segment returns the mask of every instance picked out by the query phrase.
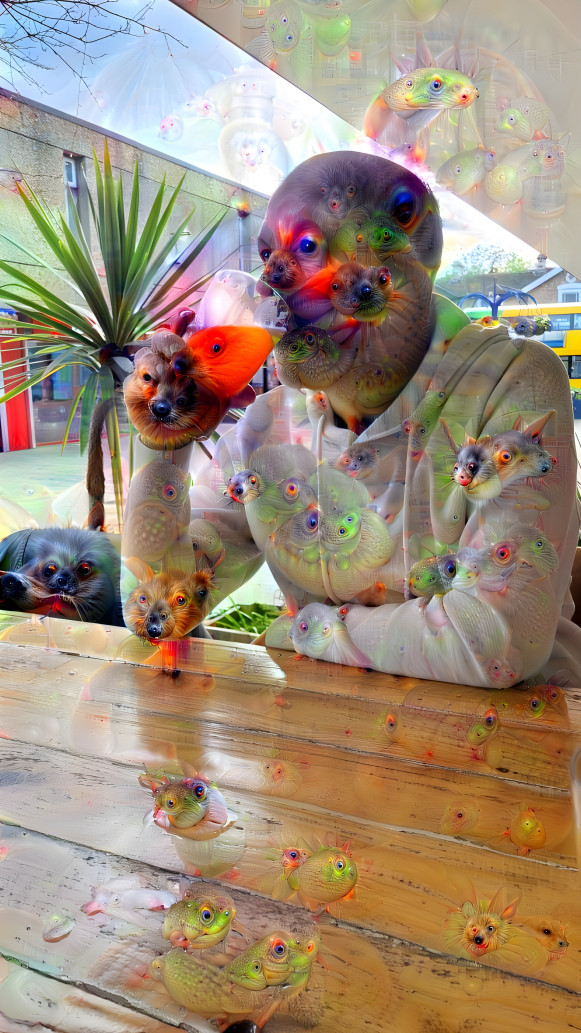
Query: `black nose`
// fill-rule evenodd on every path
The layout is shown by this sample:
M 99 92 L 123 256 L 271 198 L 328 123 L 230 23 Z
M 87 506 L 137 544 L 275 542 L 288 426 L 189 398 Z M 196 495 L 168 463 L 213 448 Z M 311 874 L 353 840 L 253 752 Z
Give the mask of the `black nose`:
M 368 284 L 362 284 L 359 289 L 359 296 L 361 300 L 366 300 L 370 297 L 372 293 L 372 287 Z
M 78 584 L 75 578 L 70 574 L 66 572 L 60 572 L 55 576 L 53 583 L 60 591 L 70 594 L 75 594 L 78 588 Z
M 19 577 L 19 576 L 11 572 L 8 572 L 0 578 L 0 595 L 16 596 L 23 588 L 23 583 Z
M 479 935 L 474 936 L 474 943 L 481 946 L 484 941 L 484 937 L 481 934 L 477 934 Z
M 164 420 L 169 416 L 172 410 L 172 404 L 166 399 L 159 399 L 152 402 L 150 406 L 151 411 L 158 420 Z
M 548 473 L 551 469 L 552 464 L 549 462 L 543 462 L 540 467 L 541 474 L 542 473 Z
M 145 628 L 149 638 L 155 639 L 160 637 L 162 633 L 162 625 L 160 621 L 151 619 L 146 620 Z

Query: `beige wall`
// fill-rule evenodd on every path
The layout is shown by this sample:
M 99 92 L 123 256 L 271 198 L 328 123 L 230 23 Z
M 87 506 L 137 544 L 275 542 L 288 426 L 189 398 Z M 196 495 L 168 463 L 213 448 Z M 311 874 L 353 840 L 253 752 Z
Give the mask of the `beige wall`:
M 86 125 L 70 121 L 53 112 L 27 103 L 0 90 L 0 232 L 20 242 L 55 268 L 53 253 L 43 244 L 18 195 L 9 189 L 11 178 L 1 171 L 16 169 L 50 207 L 64 211 L 63 151 L 83 156 L 87 183 L 90 190 L 94 184 L 92 149 L 102 158 L 105 135 Z M 210 176 L 108 135 L 112 165 L 120 171 L 126 184 L 126 204 L 129 202 L 132 169 L 136 160 L 138 164 L 141 202 L 141 220 L 145 219 L 152 199 L 165 173 L 168 197 L 185 172 L 185 179 L 169 225 L 170 230 L 174 230 L 193 208 L 188 228 L 193 237 L 204 228 L 226 207 L 229 213 L 207 251 L 205 264 L 195 266 L 194 275 L 223 266 L 238 267 L 239 228 L 236 201 L 243 197 L 250 202 L 251 214 L 244 228 L 255 239 L 265 211 L 267 200 L 235 185 Z M 65 290 L 53 272 L 40 266 L 5 239 L 0 236 L 0 257 L 24 265 L 28 273 L 55 290 Z M 99 269 L 98 247 L 92 233 L 91 242 L 96 264 Z M 261 265 L 255 247 L 252 252 L 252 264 Z

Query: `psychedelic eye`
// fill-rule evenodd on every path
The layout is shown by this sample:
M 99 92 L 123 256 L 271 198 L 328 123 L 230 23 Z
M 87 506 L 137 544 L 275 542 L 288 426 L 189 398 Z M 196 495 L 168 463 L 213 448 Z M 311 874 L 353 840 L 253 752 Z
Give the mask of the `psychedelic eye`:
M 346 191 L 346 196 L 350 198 L 354 196 L 356 192 L 356 188 L 355 185 L 351 184 L 347 186 Z
M 554 702 L 559 698 L 559 694 L 556 688 L 549 688 L 546 694 L 548 699 Z
M 298 492 L 298 485 L 294 482 L 289 482 L 287 485 L 285 490 L 287 495 L 291 496 L 291 497 L 295 496 Z
M 43 573 L 45 577 L 51 577 L 56 573 L 58 569 L 57 565 L 53 563 L 49 563 L 44 569 Z
M 405 81 L 405 86 L 409 89 L 413 87 L 413 80 L 409 79 Z
M 390 714 L 387 718 L 385 723 L 387 730 L 395 730 L 396 726 L 396 718 Z
M 327 193 L 327 187 L 323 186 L 321 186 L 320 189 L 321 194 L 323 194 L 323 195 Z
M 170 797 L 168 796 L 165 800 L 165 806 L 170 809 L 173 809 L 176 805 L 177 801 L 174 797 Z
M 460 468 L 460 464 L 456 463 L 454 466 L 453 471 L 453 475 L 457 474 Z
M 495 931 L 495 926 L 491 924 L 486 927 L 487 932 L 492 933 L 496 932 Z
M 310 514 L 307 520 L 307 526 L 312 529 L 317 528 L 318 524 L 318 516 L 315 514 Z
M 531 699 L 530 703 L 530 707 L 532 711 L 536 711 L 541 705 L 541 700 L 536 697 L 535 697 Z
M 292 42 L 293 38 L 294 38 L 292 34 L 288 34 L 286 37 L 286 41 L 288 42 Z
M 194 793 L 196 797 L 200 800 L 205 799 L 206 795 L 206 787 L 199 783 L 194 786 Z
M 380 274 L 378 278 L 378 281 L 380 285 L 384 285 L 388 284 L 390 279 L 389 275 L 384 274 Z
M 176 605 L 181 607 L 185 605 L 187 601 L 186 597 L 182 595 L 178 595 L 175 600 L 176 604 Z
M 212 912 L 207 908 L 206 908 L 202 910 L 201 915 L 202 920 L 203 920 L 207 922 L 211 920 L 212 916 Z
M 448 561 L 445 566 L 445 571 L 448 576 L 451 577 L 455 576 L 456 572 L 456 564 L 452 561 Z
M 544 541 L 540 538 L 535 541 L 534 546 L 535 549 L 539 549 L 539 550 L 543 549 L 544 545 Z
M 208 589 L 206 588 L 200 588 L 197 593 L 197 594 L 200 599 L 205 599 L 208 594 Z
M 286 951 L 285 943 L 281 940 L 276 940 L 272 945 L 273 952 L 281 957 Z
M 510 550 L 506 546 L 502 546 L 496 549 L 496 555 L 499 560 L 507 560 L 510 556 Z
M 282 24 L 286 25 L 288 21 L 288 19 L 286 16 L 282 16 L 281 21 Z
M 299 344 L 295 342 L 290 345 L 289 351 L 292 353 L 296 353 L 299 349 Z
M 464 812 L 460 811 L 456 812 L 456 818 L 458 819 L 462 819 L 464 816 Z
M 188 364 L 188 360 L 184 357 L 176 356 L 173 361 L 172 365 L 175 372 L 179 374 L 183 374 L 187 372 Z
M 271 255 L 271 250 L 267 249 L 263 249 L 260 253 L 260 255 L 261 259 L 265 262 L 267 262 Z
M 445 391 L 440 391 L 437 396 L 439 400 L 445 401 L 443 400 L 445 400 L 447 396 Z
M 165 485 L 163 489 L 163 494 L 166 499 L 172 500 L 176 497 L 177 493 L 175 489 L 172 485 Z
M 484 718 L 484 724 L 489 728 L 493 727 L 497 722 L 498 718 L 494 707 L 485 713 Z
M 304 633 L 308 632 L 308 623 L 304 621 L 301 621 L 299 625 L 300 630 Z
M 222 343 L 221 343 L 217 341 L 212 344 L 211 349 L 212 353 L 217 354 L 222 350 Z
M 298 858 L 298 852 L 295 850 L 289 850 L 288 852 L 288 856 L 292 859 L 294 860 Z
M 467 467 L 468 471 L 473 474 L 477 469 L 477 464 L 474 462 L 468 462 Z
M 409 189 L 402 189 L 396 195 L 391 207 L 391 213 L 402 226 L 408 225 L 413 219 L 415 212 L 415 198 Z
M 421 425 L 418 427 L 418 431 L 421 436 L 422 434 L 422 436 L 426 434 L 426 430 L 425 426 Z
M 331 289 L 334 291 L 340 290 L 339 289 L 339 283 L 335 282 L 334 281 L 331 285 Z
M 543 934 L 548 936 L 552 935 L 551 932 L 551 930 L 547 928 L 546 928 L 542 930 L 542 932 Z
M 335 860 L 334 865 L 336 870 L 338 871 L 342 871 L 345 867 L 345 862 L 341 859 L 339 858 Z
M 512 453 L 508 450 L 504 450 L 499 453 L 499 458 L 500 462 L 505 463 L 509 463 L 512 459 Z
M 249 478 L 249 482 L 254 485 L 257 483 L 257 479 L 256 476 L 252 476 Z
M 306 333 L 304 338 L 305 342 L 307 345 L 311 345 L 315 344 L 316 340 L 316 339 L 315 335 L 311 332 L 307 332 L 309 333 Z
M 151 382 L 153 378 L 152 377 L 149 373 L 144 373 L 143 376 L 143 380 L 146 382 Z
M 82 562 L 77 566 L 77 571 L 80 576 L 84 578 L 90 576 L 93 570 L 92 566 L 86 562 Z
M 225 917 L 229 917 L 230 913 L 231 912 L 227 909 L 225 909 L 224 911 L 223 909 L 223 914 Z
M 442 86 L 442 80 L 438 77 L 436 77 L 432 80 L 431 87 L 434 90 L 439 91 Z
M 261 963 L 257 961 L 256 961 L 254 962 L 253 962 L 251 967 L 251 971 L 255 973 L 259 973 L 261 970 Z
M 462 166 L 460 165 L 456 165 L 454 171 L 457 175 L 460 175 L 462 171 Z
M 305 949 L 307 953 L 312 953 L 312 952 L 315 948 L 315 941 L 309 941 L 306 945 Z
M 317 248 L 317 242 L 311 238 L 307 237 L 301 240 L 299 244 L 299 249 L 302 253 L 307 254 L 311 254 L 315 252 Z
M 146 604 L 147 602 L 147 597 L 144 595 L 140 595 L 139 598 L 139 603 L 142 604 Z

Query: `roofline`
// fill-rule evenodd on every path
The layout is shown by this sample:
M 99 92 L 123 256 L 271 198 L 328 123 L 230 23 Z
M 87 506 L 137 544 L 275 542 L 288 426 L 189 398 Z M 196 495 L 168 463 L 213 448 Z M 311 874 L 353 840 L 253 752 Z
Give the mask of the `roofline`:
M 542 276 L 528 284 L 522 289 L 525 291 L 530 291 L 539 286 L 557 274 L 564 271 L 562 267 L 556 266 L 548 271 Z

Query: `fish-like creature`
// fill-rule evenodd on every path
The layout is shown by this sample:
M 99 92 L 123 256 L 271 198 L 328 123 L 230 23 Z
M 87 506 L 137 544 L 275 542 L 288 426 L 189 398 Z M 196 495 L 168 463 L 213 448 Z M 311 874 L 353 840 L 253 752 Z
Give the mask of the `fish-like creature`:
M 512 135 L 520 140 L 529 141 L 546 129 L 550 116 L 550 110 L 543 102 L 531 97 L 522 96 L 514 99 L 499 114 L 496 127 L 499 132 Z
M 383 89 L 366 111 L 363 124 L 364 134 L 374 139 L 380 139 L 393 146 L 398 146 L 402 141 L 402 131 L 389 117 L 390 111 L 408 124 L 411 129 L 416 132 L 428 126 L 440 111 L 469 108 L 479 96 L 478 89 L 469 77 L 455 69 L 430 67 L 414 68 Z
M 457 573 L 458 561 L 455 554 L 449 554 L 444 556 L 429 557 L 419 561 L 411 567 L 407 577 L 407 583 L 411 594 L 419 597 L 430 598 L 435 595 L 442 595 L 451 590 Z
M 162 929 L 162 936 L 170 941 L 173 946 L 189 947 L 195 949 L 204 949 L 212 947 L 221 942 L 227 937 L 236 915 L 236 908 L 232 899 L 225 895 L 219 896 L 203 891 L 172 904 L 165 917 Z
M 224 831 L 232 825 L 236 818 L 228 809 L 222 794 L 211 782 L 201 776 L 178 779 L 171 779 L 164 775 L 157 777 L 146 773 L 139 777 L 140 784 L 145 788 L 150 788 L 154 796 L 154 821 L 161 827 L 193 839 L 208 839 Z
M 178 948 L 174 948 L 151 963 L 151 976 L 161 980 L 172 998 L 179 1004 L 200 1016 L 225 1021 L 231 1016 L 242 1017 L 254 1014 L 258 1015 L 276 1000 L 276 990 L 268 991 L 252 990 L 237 983 L 222 969 L 201 960 L 198 956 Z
M 458 152 L 441 165 L 437 172 L 436 177 L 437 182 L 451 190 L 459 196 L 463 196 L 476 187 L 483 181 L 487 173 L 494 167 L 496 156 L 494 149 L 480 146 L 475 148 Z
M 179 378 L 183 376 L 194 378 L 197 383 L 220 398 L 231 397 L 239 393 L 246 386 L 265 360 L 273 346 L 272 338 L 266 330 L 260 327 L 244 327 L 218 326 L 200 331 L 188 339 L 184 348 L 173 355 L 171 367 L 178 380 L 177 385 L 179 390 Z
M 284 933 L 274 933 L 263 938 L 249 947 L 225 967 L 228 977 L 237 984 L 252 990 L 263 990 L 267 987 L 280 985 L 288 980 L 292 972 L 292 968 L 289 960 L 289 950 Z
M 523 198 L 523 182 L 517 169 L 507 163 L 500 163 L 487 173 L 484 180 L 484 185 L 487 196 L 496 203 L 511 206 Z
M 124 515 L 123 542 L 125 555 L 138 556 L 149 564 L 159 561 L 184 532 L 188 525 L 190 517 L 189 489 L 191 482 L 190 475 L 174 464 L 161 460 L 148 463 L 134 474 Z
M 542 847 L 546 841 L 546 832 L 543 824 L 537 816 L 533 808 L 529 806 L 524 802 L 517 814 L 512 819 L 504 834 L 517 848 L 517 853 L 522 856 L 527 856 L 532 850 Z
M 359 347 L 358 342 L 351 339 L 339 344 L 323 329 L 316 326 L 308 326 L 285 333 L 273 350 L 279 378 L 286 385 L 297 388 L 305 387 L 314 390 L 325 389 L 351 368 Z
M 356 863 L 345 851 L 330 847 L 322 847 L 307 858 L 304 863 L 290 872 L 287 880 L 290 890 L 296 892 L 301 902 L 312 910 L 324 909 L 329 905 L 347 897 L 354 888 L 358 878 L 358 871 Z
M 369 659 L 351 640 L 345 624 L 334 608 L 318 603 L 312 603 L 303 608 L 295 618 L 290 634 L 294 646 L 297 652 L 312 657 L 353 666 L 368 667 L 370 663 Z

